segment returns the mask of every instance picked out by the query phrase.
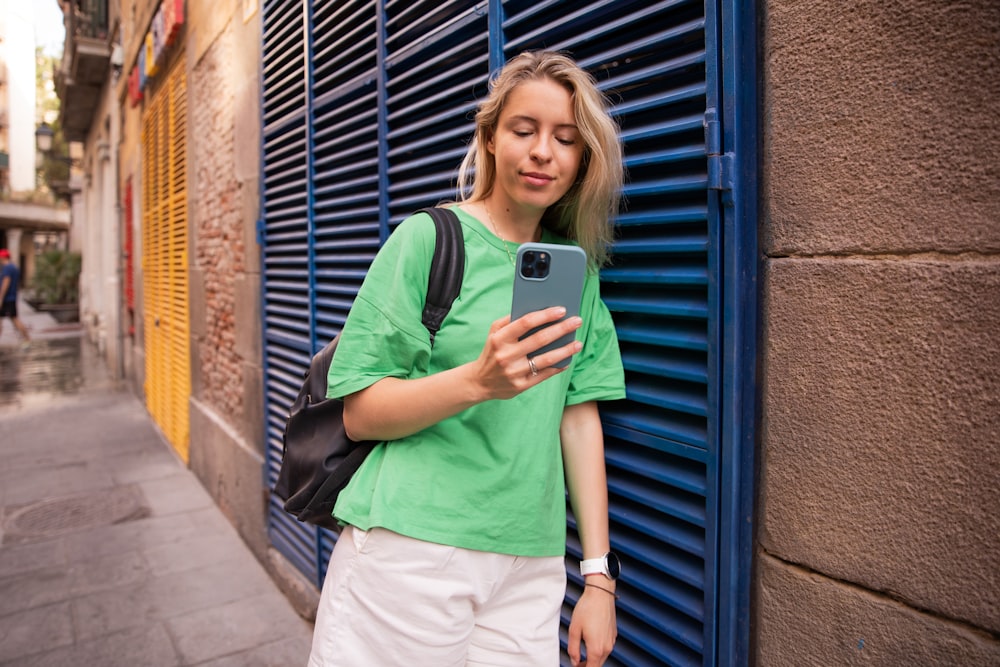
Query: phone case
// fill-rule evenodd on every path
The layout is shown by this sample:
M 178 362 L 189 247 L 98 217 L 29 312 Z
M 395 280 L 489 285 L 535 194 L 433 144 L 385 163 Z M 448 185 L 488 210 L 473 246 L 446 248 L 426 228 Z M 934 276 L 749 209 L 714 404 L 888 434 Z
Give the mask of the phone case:
M 583 288 L 586 272 L 586 253 L 577 246 L 542 243 L 524 243 L 518 250 L 515 263 L 515 276 L 511 317 L 512 321 L 528 313 L 554 306 L 563 306 L 566 310 L 565 318 L 579 315 Z M 574 340 L 575 334 L 571 333 L 527 356 L 531 357 L 568 344 Z M 570 356 L 554 365 L 565 368 L 570 362 Z M 526 338 L 541 328 L 528 332 Z M 548 272 L 543 270 L 546 263 Z

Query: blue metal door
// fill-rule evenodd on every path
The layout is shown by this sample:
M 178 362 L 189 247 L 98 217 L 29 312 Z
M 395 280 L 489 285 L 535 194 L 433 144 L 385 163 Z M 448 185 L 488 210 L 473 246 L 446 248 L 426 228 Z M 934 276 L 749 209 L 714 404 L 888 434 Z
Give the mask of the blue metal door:
M 612 266 L 602 272 L 602 291 L 617 324 L 627 376 L 628 399 L 604 407 L 613 543 L 627 565 L 620 587 L 619 641 L 609 665 L 735 665 L 746 660 L 753 420 L 754 224 L 753 19 L 749 2 L 635 1 L 343 1 L 275 0 L 264 3 L 262 247 L 263 251 L 268 458 L 265 481 L 272 486 L 279 467 L 283 421 L 311 354 L 338 332 L 375 252 L 397 223 L 415 209 L 454 197 L 454 176 L 472 130 L 471 115 L 492 70 L 523 49 L 565 49 L 593 74 L 614 102 L 626 146 L 628 181 Z M 319 586 L 335 539 L 330 533 L 296 524 L 272 499 L 269 530 L 274 545 Z M 580 548 L 570 520 L 566 620 L 582 584 L 576 568 Z

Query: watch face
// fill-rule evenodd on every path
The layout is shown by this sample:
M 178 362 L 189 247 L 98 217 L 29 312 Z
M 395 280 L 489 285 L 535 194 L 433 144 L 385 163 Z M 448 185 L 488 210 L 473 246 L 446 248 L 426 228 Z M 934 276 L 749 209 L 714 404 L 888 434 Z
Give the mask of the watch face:
M 618 556 L 612 552 L 607 552 L 606 559 L 607 569 L 611 579 L 614 580 L 618 579 L 621 573 L 621 565 Z

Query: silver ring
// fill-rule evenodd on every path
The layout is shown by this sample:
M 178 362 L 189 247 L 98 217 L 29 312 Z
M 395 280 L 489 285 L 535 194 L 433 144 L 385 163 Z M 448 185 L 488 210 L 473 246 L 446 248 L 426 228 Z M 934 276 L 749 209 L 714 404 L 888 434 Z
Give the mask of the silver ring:
M 528 362 L 532 377 L 533 376 L 537 376 L 539 371 L 532 358 L 528 358 Z

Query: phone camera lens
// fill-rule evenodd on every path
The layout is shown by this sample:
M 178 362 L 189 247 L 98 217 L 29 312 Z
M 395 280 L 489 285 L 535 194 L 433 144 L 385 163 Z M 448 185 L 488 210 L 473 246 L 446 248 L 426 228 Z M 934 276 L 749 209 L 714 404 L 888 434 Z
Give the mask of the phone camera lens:
M 534 276 L 534 266 L 526 262 L 521 266 L 521 275 L 526 278 L 530 278 Z

